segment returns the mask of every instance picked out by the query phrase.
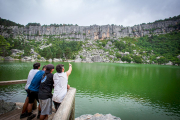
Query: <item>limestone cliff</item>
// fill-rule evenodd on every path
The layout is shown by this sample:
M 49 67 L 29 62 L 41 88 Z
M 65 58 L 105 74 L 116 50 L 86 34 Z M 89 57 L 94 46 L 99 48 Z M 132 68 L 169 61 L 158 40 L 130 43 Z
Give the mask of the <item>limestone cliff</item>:
M 2 35 L 5 37 L 13 36 L 11 37 L 15 38 L 19 35 L 24 35 L 27 39 L 31 40 L 33 39 L 37 40 L 41 40 L 45 37 L 48 37 L 53 36 L 57 38 L 65 38 L 71 40 L 84 40 L 89 39 L 93 40 L 100 39 L 115 39 L 125 37 L 141 37 L 145 35 L 154 34 L 163 34 L 168 33 L 175 30 L 179 30 L 180 18 L 173 20 L 167 20 L 157 21 L 153 23 L 135 25 L 131 27 L 126 27 L 114 25 L 106 25 L 98 26 L 100 25 L 84 26 L 61 26 L 57 27 L 51 26 L 36 26 L 22 27 L 14 26 L 8 27 L 0 26 L 0 35 Z M 179 26 L 177 27 L 174 26 Z

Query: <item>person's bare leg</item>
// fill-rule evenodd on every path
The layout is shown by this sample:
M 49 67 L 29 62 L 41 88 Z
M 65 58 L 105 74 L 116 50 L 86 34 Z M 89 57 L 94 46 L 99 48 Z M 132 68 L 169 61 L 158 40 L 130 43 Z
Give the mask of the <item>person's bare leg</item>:
M 38 108 L 38 110 L 41 111 L 41 108 L 39 103 Z
M 30 120 L 34 118 L 35 116 L 36 118 L 36 114 L 33 114 L 32 111 L 33 103 L 29 103 L 28 106 L 28 119 L 26 120 Z
M 42 120 L 46 119 L 46 116 L 48 119 L 48 115 L 40 115 L 40 120 Z
M 40 104 L 39 103 L 38 110 L 38 114 L 37 118 L 39 119 L 40 118 L 41 110 Z
M 32 111 L 33 103 L 30 103 L 29 102 L 28 107 L 27 110 L 28 108 L 28 113 L 31 113 Z
M 46 115 L 45 120 L 48 120 L 48 115 Z
M 25 103 L 23 105 L 22 114 L 26 112 L 27 110 L 29 99 L 29 97 L 26 97 Z

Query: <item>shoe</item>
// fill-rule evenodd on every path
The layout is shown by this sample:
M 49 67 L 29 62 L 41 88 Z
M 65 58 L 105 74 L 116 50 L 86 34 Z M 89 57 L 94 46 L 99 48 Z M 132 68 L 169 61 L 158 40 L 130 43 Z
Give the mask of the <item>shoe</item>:
M 27 120 L 31 120 L 36 117 L 36 114 L 30 114 L 32 115 L 28 116 Z
M 24 118 L 28 116 L 28 114 L 26 112 L 20 115 L 20 119 Z

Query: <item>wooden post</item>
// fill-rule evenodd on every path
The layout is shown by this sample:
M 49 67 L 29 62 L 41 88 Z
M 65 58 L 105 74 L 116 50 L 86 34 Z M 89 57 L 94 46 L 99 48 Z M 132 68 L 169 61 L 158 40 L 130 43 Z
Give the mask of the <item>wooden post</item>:
M 75 118 L 75 98 L 74 96 L 73 105 L 71 111 L 71 112 L 69 120 L 74 120 Z
M 53 118 L 53 120 L 74 120 L 75 106 L 75 99 L 76 89 L 71 87 L 68 91 L 63 101 L 57 111 Z

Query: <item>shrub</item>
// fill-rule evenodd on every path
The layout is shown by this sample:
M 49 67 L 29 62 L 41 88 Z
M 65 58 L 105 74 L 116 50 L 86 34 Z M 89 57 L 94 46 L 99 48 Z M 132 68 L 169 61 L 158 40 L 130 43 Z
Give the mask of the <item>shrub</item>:
M 134 56 L 133 58 L 134 62 L 138 63 L 142 63 L 142 61 L 141 56 Z
M 124 56 L 120 59 L 123 61 L 127 61 L 129 64 L 131 62 L 131 58 L 128 56 Z
M 41 56 L 39 55 L 38 54 L 37 59 L 41 59 Z
M 120 55 L 122 54 L 117 53 L 116 52 L 116 57 L 119 58 L 123 57 Z

